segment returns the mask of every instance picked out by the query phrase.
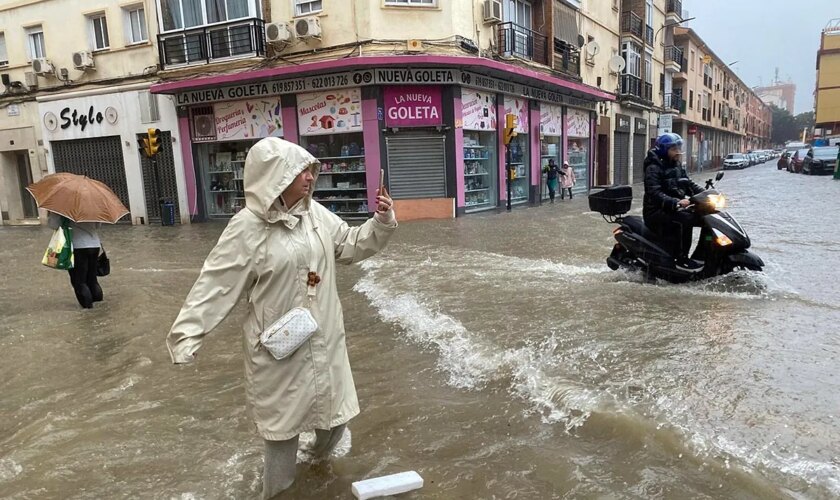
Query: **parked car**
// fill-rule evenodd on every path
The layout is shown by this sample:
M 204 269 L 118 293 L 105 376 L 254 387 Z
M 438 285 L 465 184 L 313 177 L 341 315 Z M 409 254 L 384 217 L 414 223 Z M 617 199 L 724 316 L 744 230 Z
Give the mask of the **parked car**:
M 748 153 L 747 155 L 749 159 L 749 166 L 753 166 L 757 164 L 758 162 L 758 155 L 755 153 Z
M 723 170 L 734 169 L 743 169 L 749 167 L 749 160 L 744 154 L 738 153 L 732 153 L 727 155 L 723 163 Z
M 791 159 L 792 153 L 788 152 L 782 153 L 777 162 L 777 170 L 787 170 Z
M 801 173 L 804 159 L 809 151 L 809 148 L 801 148 L 796 150 L 791 158 L 791 161 L 788 168 L 789 172 L 797 173 Z
M 818 174 L 829 175 L 834 173 L 838 155 L 838 147 L 834 146 L 827 146 L 825 147 L 813 147 L 805 156 L 802 166 L 802 173 L 809 175 L 814 175 Z

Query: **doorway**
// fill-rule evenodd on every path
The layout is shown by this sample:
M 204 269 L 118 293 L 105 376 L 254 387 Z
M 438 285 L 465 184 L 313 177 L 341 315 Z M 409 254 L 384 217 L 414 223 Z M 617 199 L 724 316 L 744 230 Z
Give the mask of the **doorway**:
M 28 219 L 34 219 L 38 218 L 38 212 L 36 203 L 34 199 L 26 189 L 33 181 L 28 154 L 24 151 L 19 151 L 15 153 L 17 162 L 19 186 L 22 205 L 23 218 Z

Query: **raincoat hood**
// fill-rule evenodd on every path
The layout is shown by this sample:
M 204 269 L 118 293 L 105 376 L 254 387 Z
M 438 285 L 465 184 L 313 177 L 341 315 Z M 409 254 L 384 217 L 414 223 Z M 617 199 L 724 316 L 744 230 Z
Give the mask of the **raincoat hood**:
M 286 189 L 290 186 L 297 176 L 307 168 L 312 168 L 315 179 L 308 195 L 289 212 L 306 211 L 310 208 L 314 186 L 320 167 L 318 160 L 302 147 L 279 138 L 269 137 L 259 141 L 250 149 L 246 159 L 244 174 L 244 188 L 247 208 L 261 219 L 272 222 L 286 218 L 286 211 L 277 211 L 274 207 L 275 202 Z

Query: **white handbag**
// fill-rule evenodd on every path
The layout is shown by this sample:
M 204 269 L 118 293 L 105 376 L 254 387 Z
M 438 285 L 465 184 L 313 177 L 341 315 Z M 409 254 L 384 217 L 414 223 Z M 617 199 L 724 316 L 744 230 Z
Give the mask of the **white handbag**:
M 317 323 L 308 309 L 300 307 L 295 307 L 269 326 L 260 336 L 260 342 L 276 360 L 281 360 L 291 355 L 314 334 L 318 327 Z
M 275 359 L 281 360 L 291 355 L 305 343 L 318 329 L 317 323 L 308 308 L 300 307 L 294 307 L 280 318 L 274 322 L 260 334 L 260 344 L 265 347 Z M 316 286 L 321 280 L 315 271 L 317 264 L 314 250 L 311 246 L 310 238 L 310 271 L 308 275 L 308 284 L 307 295 L 310 306 L 316 295 Z M 321 244 L 326 256 L 326 251 L 315 226 L 314 219 L 311 219 L 312 229 Z

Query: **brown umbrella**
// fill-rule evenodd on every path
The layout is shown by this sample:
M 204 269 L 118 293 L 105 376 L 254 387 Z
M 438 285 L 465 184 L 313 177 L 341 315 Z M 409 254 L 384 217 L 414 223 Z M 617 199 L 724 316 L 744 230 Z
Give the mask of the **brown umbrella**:
M 36 183 L 32 184 L 26 188 L 35 199 L 39 207 L 63 216 L 75 222 L 95 222 L 114 223 L 129 212 L 117 196 L 108 186 L 101 182 L 84 176 L 68 173 L 57 173 L 46 176 Z

